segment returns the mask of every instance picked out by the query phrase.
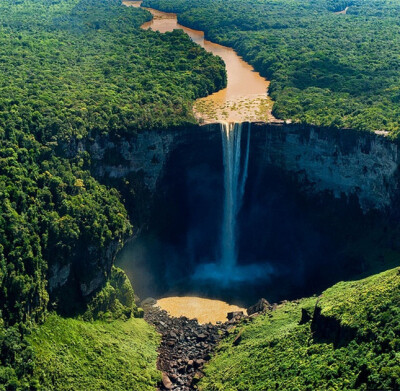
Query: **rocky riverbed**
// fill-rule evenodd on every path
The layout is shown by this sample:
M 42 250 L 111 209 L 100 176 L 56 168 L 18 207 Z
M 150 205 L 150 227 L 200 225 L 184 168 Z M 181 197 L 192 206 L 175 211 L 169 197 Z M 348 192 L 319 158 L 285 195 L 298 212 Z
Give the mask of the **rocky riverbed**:
M 218 322 L 214 325 L 210 323 L 200 325 L 197 320 L 184 317 L 170 317 L 166 311 L 148 303 L 144 306 L 145 312 L 145 320 L 154 326 L 161 335 L 162 339 L 159 349 L 158 368 L 162 373 L 162 381 L 159 385 L 158 391 L 172 390 L 179 391 L 189 391 L 196 390 L 196 385 L 203 375 L 202 369 L 205 363 L 211 359 L 211 355 L 219 341 L 226 336 L 239 323 L 243 321 L 251 321 L 253 317 L 262 312 L 275 309 L 266 300 L 261 299 L 256 305 L 247 309 L 252 316 L 246 316 L 240 311 L 227 313 L 227 322 Z M 234 344 L 240 343 L 240 332 L 235 340 Z

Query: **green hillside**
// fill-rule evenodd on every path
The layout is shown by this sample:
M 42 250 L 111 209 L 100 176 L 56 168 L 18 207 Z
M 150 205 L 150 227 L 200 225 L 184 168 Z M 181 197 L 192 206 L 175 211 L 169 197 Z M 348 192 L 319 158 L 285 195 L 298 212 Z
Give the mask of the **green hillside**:
M 400 273 L 398 268 L 359 281 L 341 282 L 326 290 L 319 298 L 315 297 L 282 304 L 277 310 L 258 317 L 252 322 L 241 326 L 232 331 L 231 336 L 221 344 L 216 355 L 207 367 L 199 388 L 204 391 L 307 390 L 400 390 Z M 314 318 L 300 325 L 302 309 L 306 310 Z M 233 342 L 240 332 L 241 338 L 239 345 Z
M 156 368 L 157 348 L 159 341 L 159 337 L 151 327 L 142 319 L 116 320 L 109 323 L 98 321 L 92 323 L 74 319 L 64 319 L 56 315 L 51 315 L 46 321 L 27 338 L 31 345 L 35 355 L 35 369 L 33 373 L 31 383 L 38 385 L 38 389 L 55 390 L 119 390 L 154 390 L 156 384 L 160 379 L 160 375 Z

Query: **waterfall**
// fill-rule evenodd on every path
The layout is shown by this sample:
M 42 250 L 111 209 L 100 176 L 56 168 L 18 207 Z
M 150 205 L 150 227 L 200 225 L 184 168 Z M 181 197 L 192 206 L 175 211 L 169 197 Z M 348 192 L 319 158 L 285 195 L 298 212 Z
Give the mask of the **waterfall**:
M 224 199 L 221 245 L 221 265 L 222 269 L 229 273 L 235 267 L 237 260 L 237 245 L 236 241 L 237 237 L 237 219 L 242 203 L 247 176 L 250 144 L 250 123 L 248 128 L 247 137 L 246 154 L 244 160 L 244 166 L 241 173 L 241 145 L 242 123 L 227 123 L 223 122 L 221 126 L 223 153 L 224 175 L 224 191 L 225 189 Z
M 243 157 L 241 157 L 241 141 L 243 129 L 243 123 L 231 123 L 225 122 L 220 124 L 221 130 L 222 140 L 224 175 L 223 173 L 224 185 L 224 198 L 220 248 L 218 262 L 205 263 L 201 263 L 197 266 L 192 278 L 193 281 L 201 281 L 202 283 L 212 281 L 212 289 L 232 289 L 232 282 L 240 284 L 253 284 L 257 281 L 267 282 L 275 272 L 274 268 L 267 262 L 261 264 L 248 262 L 243 265 L 237 265 L 238 252 L 237 245 L 237 220 L 242 204 L 245 190 L 248 171 L 250 148 L 250 137 L 251 129 L 249 123 L 247 131 L 246 149 Z

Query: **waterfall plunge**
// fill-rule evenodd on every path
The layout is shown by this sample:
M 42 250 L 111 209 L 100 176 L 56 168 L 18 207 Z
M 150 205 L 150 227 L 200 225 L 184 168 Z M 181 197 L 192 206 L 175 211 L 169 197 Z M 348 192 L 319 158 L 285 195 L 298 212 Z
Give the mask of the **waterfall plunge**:
M 192 279 L 196 281 L 218 281 L 218 286 L 223 289 L 229 288 L 231 282 L 247 283 L 249 282 L 253 283 L 258 280 L 266 281 L 270 279 L 274 271 L 270 263 L 256 264 L 237 265 L 238 252 L 237 249 L 237 218 L 242 205 L 248 172 L 248 168 L 250 148 L 250 134 L 251 132 L 250 123 L 248 124 L 246 146 L 245 154 L 243 160 L 241 157 L 241 140 L 243 128 L 243 123 L 231 123 L 223 122 L 221 126 L 224 172 L 224 195 L 223 212 L 220 247 L 219 252 L 218 262 L 214 263 L 200 263 L 197 267 Z
M 243 169 L 241 171 L 241 145 L 242 123 L 221 123 L 224 171 L 224 188 L 225 192 L 224 199 L 224 207 L 222 227 L 221 248 L 221 269 L 226 271 L 228 275 L 235 266 L 237 261 L 237 247 L 236 243 L 237 235 L 237 217 L 240 210 L 243 198 L 247 176 L 250 140 L 250 123 L 247 134 L 247 141 L 246 152 Z

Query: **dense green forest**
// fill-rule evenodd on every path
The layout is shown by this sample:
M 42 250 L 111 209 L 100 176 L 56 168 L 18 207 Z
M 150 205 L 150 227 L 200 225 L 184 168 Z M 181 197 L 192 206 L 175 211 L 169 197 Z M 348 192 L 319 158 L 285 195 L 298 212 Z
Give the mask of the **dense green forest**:
M 136 222 L 130 221 L 119 192 L 101 184 L 91 176 L 91 159 L 87 152 L 81 151 L 71 159 L 65 152 L 71 143 L 101 134 L 131 136 L 146 129 L 160 129 L 194 123 L 191 108 L 194 99 L 208 94 L 224 86 L 227 81 L 223 62 L 192 43 L 186 35 L 178 31 L 168 34 L 140 30 L 140 25 L 152 17 L 147 11 L 125 7 L 117 0 L 5 0 L 0 2 L 0 313 L 0 389 L 26 388 L 34 368 L 32 351 L 25 337 L 32 323 L 43 322 L 47 309 L 63 311 L 66 301 L 72 303 L 70 310 L 79 310 L 79 300 L 84 304 L 89 301 L 90 320 L 99 316 L 110 307 L 118 316 L 129 317 L 131 304 L 123 305 L 117 293 L 126 290 L 124 283 L 105 286 L 100 295 L 91 300 L 94 292 L 90 285 L 90 280 L 105 281 L 111 273 L 111 261 Z M 70 290 L 58 295 L 57 288 L 60 282 L 49 283 L 50 272 L 72 276 Z
M 66 160 L 62 153 L 62 146 L 75 139 L 93 136 L 100 131 L 109 134 L 133 134 L 141 130 L 177 126 L 194 121 L 190 111 L 193 98 L 207 94 L 225 85 L 225 73 L 220 59 L 214 57 L 192 43 L 187 36 L 179 32 L 164 35 L 138 29 L 150 16 L 146 11 L 125 7 L 115 0 L 44 1 L 7 1 L 0 4 L 1 44 L 0 112 L 1 162 L 1 268 L 4 272 L 0 281 L 6 299 L 0 308 L 6 321 L 17 321 L 41 312 L 47 301 L 47 295 L 44 289 L 47 261 L 74 257 L 81 244 L 105 248 L 114 240 L 120 241 L 130 231 L 130 223 L 116 191 L 102 186 L 90 176 L 90 158 L 85 151 L 72 160 Z
M 205 31 L 209 39 L 234 48 L 264 76 L 271 80 L 270 94 L 275 102 L 273 113 L 280 118 L 312 124 L 368 130 L 387 130 L 396 138 L 400 133 L 400 23 L 398 17 L 399 3 L 391 0 L 374 0 L 370 1 L 356 0 L 307 0 L 303 1 L 285 0 L 270 1 L 258 0 L 145 0 L 144 5 L 167 11 L 178 12 L 178 20 L 184 25 Z M 347 14 L 335 14 L 348 7 Z
M 249 324 L 233 329 L 230 336 L 220 346 L 215 356 L 206 369 L 206 375 L 198 388 L 203 391 L 219 391 L 310 390 L 400 390 L 400 272 L 398 268 L 358 281 L 342 282 L 325 291 L 319 298 L 315 297 L 284 303 L 277 310 L 259 317 Z M 240 343 L 234 342 L 240 332 Z M 309 315 L 302 317 L 302 310 Z
M 0 390 L 122 389 L 151 390 L 160 379 L 156 364 L 159 337 L 142 318 L 144 312 L 136 306 L 134 291 L 124 272 L 112 265 L 116 254 L 137 225 L 127 211 L 127 202 L 118 190 L 95 178 L 91 156 L 83 147 L 69 153 L 76 145 L 103 135 L 111 139 L 135 137 L 140 132 L 185 127 L 196 123 L 192 113 L 192 102 L 227 85 L 223 60 L 204 51 L 180 31 L 163 34 L 139 29 L 151 17 L 149 11 L 123 6 L 119 0 L 1 0 L 0 5 Z M 193 4 L 186 0 L 145 0 L 154 7 L 178 11 L 182 23 L 205 30 L 211 39 L 234 47 L 272 82 L 270 92 L 275 101 L 274 115 L 303 122 L 365 130 L 388 130 L 395 138 L 399 133 L 400 95 L 400 23 L 395 19 L 400 7 L 396 2 L 378 0 L 368 3 L 357 0 L 274 1 L 200 0 Z M 399 388 L 399 272 L 395 270 L 359 282 L 338 284 L 319 298 L 305 299 L 280 306 L 274 314 L 262 316 L 243 328 L 242 342 L 233 349 L 232 342 L 240 328 L 234 329 L 206 371 L 207 376 L 200 385 L 205 390 L 296 389 L 341 388 Z M 322 334 L 319 341 L 317 321 L 298 324 L 301 307 L 311 313 L 317 304 L 322 318 L 331 319 L 337 330 L 347 329 L 349 338 L 329 340 Z M 348 15 L 334 14 L 349 5 Z

